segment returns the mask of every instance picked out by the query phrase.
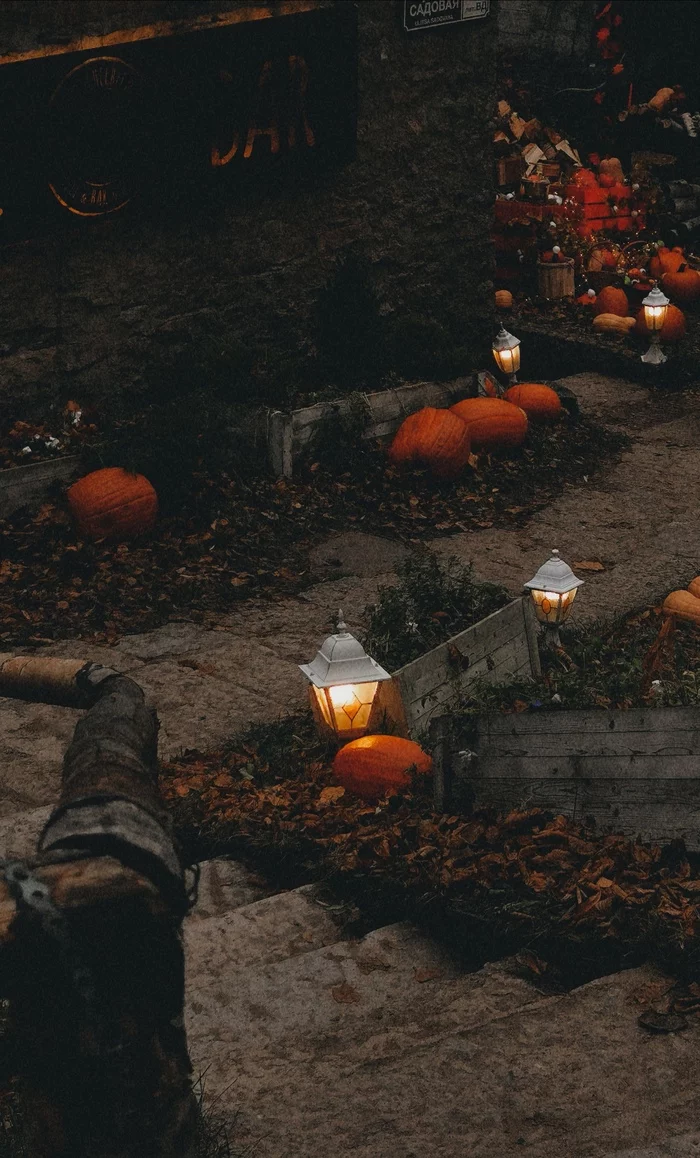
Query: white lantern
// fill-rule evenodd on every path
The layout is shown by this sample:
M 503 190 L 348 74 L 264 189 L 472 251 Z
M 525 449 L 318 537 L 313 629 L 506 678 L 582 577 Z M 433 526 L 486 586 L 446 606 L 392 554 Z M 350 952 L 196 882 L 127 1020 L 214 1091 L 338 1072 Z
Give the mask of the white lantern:
M 560 647 L 559 625 L 568 618 L 577 590 L 585 582 L 575 576 L 571 569 L 559 555 L 558 550 L 553 549 L 550 559 L 541 566 L 533 578 L 524 584 L 525 588 L 530 591 L 537 619 L 544 626 L 547 643 Z
M 517 382 L 517 372 L 520 367 L 520 340 L 502 327 L 492 343 L 492 351 L 497 365 L 500 371 L 509 376 L 509 381 L 512 385 Z
M 665 322 L 670 301 L 656 285 L 644 299 L 642 303 L 646 325 L 651 334 L 651 344 L 647 352 L 642 355 L 642 360 L 648 363 L 656 364 L 665 363 L 667 359 L 660 346 L 660 333 Z
M 311 706 L 320 732 L 344 743 L 366 734 L 379 682 L 391 679 L 391 675 L 366 653 L 359 641 L 347 629 L 340 611 L 336 633 L 325 639 L 312 663 L 298 666 L 310 682 Z

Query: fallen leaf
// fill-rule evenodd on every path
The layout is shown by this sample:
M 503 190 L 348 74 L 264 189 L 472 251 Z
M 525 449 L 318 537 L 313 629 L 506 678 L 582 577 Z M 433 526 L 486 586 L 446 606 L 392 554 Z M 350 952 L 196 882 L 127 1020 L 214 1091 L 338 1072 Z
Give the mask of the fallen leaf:
M 334 1000 L 339 1003 L 347 1004 L 358 1003 L 361 999 L 359 994 L 355 988 L 347 982 L 344 982 L 339 986 L 332 988 L 331 992 Z
M 601 563 L 597 561 L 577 561 L 572 564 L 573 568 L 585 571 L 594 572 L 600 572 L 605 570 L 605 566 Z
M 420 983 L 423 983 L 432 980 L 441 978 L 443 974 L 441 969 L 436 968 L 418 967 L 414 967 L 414 980 Z
M 323 789 L 319 797 L 319 803 L 331 803 L 337 801 L 345 795 L 345 788 L 341 786 L 330 786 Z
M 689 1023 L 686 1018 L 679 1014 L 658 1012 L 654 1010 L 646 1010 L 638 1017 L 637 1022 L 641 1027 L 655 1033 L 672 1033 L 681 1031 L 687 1028 Z
M 392 968 L 390 964 L 375 957 L 368 956 L 356 960 L 356 965 L 359 971 L 364 974 L 368 974 L 376 970 L 388 970 Z

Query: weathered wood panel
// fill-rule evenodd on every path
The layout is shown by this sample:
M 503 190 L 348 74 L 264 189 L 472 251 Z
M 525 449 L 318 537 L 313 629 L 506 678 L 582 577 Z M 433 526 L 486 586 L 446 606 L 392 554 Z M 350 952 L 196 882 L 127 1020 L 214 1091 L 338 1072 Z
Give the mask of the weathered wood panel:
M 75 456 L 68 456 L 59 459 L 36 463 L 0 471 L 0 518 L 5 517 L 23 506 L 39 503 L 52 483 L 56 481 L 68 481 L 79 469 L 79 458 Z
M 534 679 L 539 673 L 539 662 L 536 644 L 533 651 L 530 618 L 533 614 L 529 599 L 521 597 L 394 673 L 391 683 L 379 684 L 376 711 L 384 711 L 412 736 L 420 736 L 428 726 L 431 718 L 457 706 L 471 683 L 482 677 L 491 683 L 504 682 L 516 676 Z
M 368 422 L 362 435 L 363 439 L 375 439 L 391 436 L 407 416 L 424 406 L 447 407 L 471 393 L 473 383 L 471 375 L 448 383 L 411 383 L 391 390 L 378 392 L 363 396 L 369 412 Z M 291 477 L 294 462 L 310 444 L 321 421 L 333 410 L 344 416 L 352 410 L 353 399 L 342 399 L 332 403 L 321 403 L 294 411 L 290 414 L 273 410 L 268 417 L 268 456 L 271 467 L 278 476 Z
M 539 807 L 569 816 L 579 823 L 591 818 L 601 832 L 611 831 L 663 842 L 682 836 L 690 850 L 700 851 L 700 708 L 649 709 L 625 711 L 568 711 L 484 716 L 478 721 L 476 751 L 466 759 L 451 755 L 455 795 L 471 788 L 478 804 L 502 809 Z

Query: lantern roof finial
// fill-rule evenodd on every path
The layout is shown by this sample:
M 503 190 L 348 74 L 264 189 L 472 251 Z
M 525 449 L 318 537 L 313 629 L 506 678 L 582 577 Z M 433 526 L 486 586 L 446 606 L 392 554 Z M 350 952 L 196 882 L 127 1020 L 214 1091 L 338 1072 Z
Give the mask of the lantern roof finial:
M 577 578 L 567 563 L 560 557 L 558 549 L 551 549 L 551 556 L 539 569 L 532 579 L 524 583 L 524 587 L 529 590 L 547 591 L 559 594 L 563 594 L 584 584 L 584 580 Z

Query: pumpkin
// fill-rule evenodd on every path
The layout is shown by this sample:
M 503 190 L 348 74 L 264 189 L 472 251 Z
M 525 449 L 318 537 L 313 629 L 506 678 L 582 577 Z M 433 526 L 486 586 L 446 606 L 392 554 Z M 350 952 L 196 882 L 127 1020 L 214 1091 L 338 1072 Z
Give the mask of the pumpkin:
M 675 272 L 664 273 L 661 283 L 664 290 L 673 301 L 685 304 L 695 301 L 700 295 L 700 273 L 684 264 Z
M 670 304 L 667 308 L 666 318 L 660 333 L 661 342 L 680 340 L 684 335 L 686 331 L 684 314 L 679 308 Z M 638 312 L 634 331 L 647 338 L 651 334 L 646 325 L 644 307 Z
M 456 477 L 468 463 L 471 448 L 469 434 L 463 421 L 448 410 L 426 407 L 410 415 L 400 426 L 388 451 L 389 460 L 396 465 L 421 464 L 427 466 L 439 477 Z
M 601 173 L 599 177 L 599 185 L 603 188 L 609 189 L 615 186 L 617 183 L 615 176 L 607 173 Z
M 119 467 L 108 467 L 93 472 L 80 479 L 68 489 L 67 495 L 69 506 L 81 532 L 95 539 L 104 538 L 123 540 L 151 530 L 154 526 L 158 510 L 158 502 L 156 493 L 150 482 L 142 475 L 131 473 Z
M 647 102 L 649 107 L 658 113 L 664 112 L 675 96 L 673 88 L 667 86 L 659 89 Z
M 612 176 L 614 179 L 614 183 L 624 184 L 624 175 L 620 160 L 614 157 L 610 157 L 600 161 L 599 166 L 599 181 L 602 185 L 602 176 Z
M 511 292 L 507 290 L 500 290 L 495 292 L 495 305 L 499 308 L 510 308 L 513 304 L 513 297 Z
M 625 317 L 628 313 L 629 307 L 627 296 L 623 290 L 613 286 L 605 286 L 597 295 L 596 303 L 594 309 L 594 314 L 615 314 L 621 317 Z
M 591 306 L 595 305 L 597 299 L 594 289 L 589 289 L 575 299 L 578 305 Z
M 688 590 L 694 597 L 700 598 L 700 576 L 698 576 L 692 580 L 688 586 Z
M 336 780 L 346 789 L 369 801 L 375 801 L 383 797 L 410 787 L 411 781 L 409 770 L 413 768 L 420 774 L 429 773 L 432 767 L 431 757 L 415 742 L 401 737 L 385 735 L 370 735 L 362 737 L 343 746 L 337 753 L 333 762 L 333 770 Z
M 521 445 L 527 432 L 527 416 L 521 408 L 504 399 L 492 398 L 468 398 L 456 404 L 451 408 L 452 412 L 466 423 L 473 449 L 484 451 Z
M 594 186 L 598 183 L 595 175 L 590 169 L 578 168 L 572 174 L 571 180 L 574 185 L 581 186 Z
M 617 314 L 605 313 L 596 316 L 593 321 L 593 329 L 597 332 L 613 333 L 623 335 L 628 334 L 636 325 L 636 321 L 634 317 L 621 317 Z
M 649 263 L 649 272 L 652 277 L 656 279 L 662 278 L 664 274 L 677 272 L 685 261 L 682 251 L 674 250 L 670 250 L 665 247 L 661 247 L 651 259 Z
M 525 383 L 512 386 L 505 393 L 504 398 L 522 409 L 530 421 L 545 421 L 558 418 L 561 414 L 563 409 L 560 397 L 553 389 L 546 385 L 533 383 Z
M 662 610 L 665 614 L 674 616 L 700 624 L 700 598 L 686 590 L 677 590 L 670 593 L 663 602 Z

